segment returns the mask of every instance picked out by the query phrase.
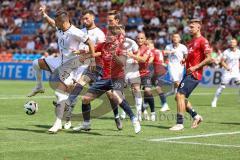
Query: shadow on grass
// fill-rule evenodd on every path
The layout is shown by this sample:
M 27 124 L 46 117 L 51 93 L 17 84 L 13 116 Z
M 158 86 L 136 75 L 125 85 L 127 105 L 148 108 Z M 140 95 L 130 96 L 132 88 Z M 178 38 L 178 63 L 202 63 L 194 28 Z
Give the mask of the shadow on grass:
M 172 126 L 165 126 L 155 125 L 145 124 L 140 125 L 143 126 L 155 128 L 166 129 L 168 129 Z
M 6 128 L 7 130 L 18 131 L 32 132 L 37 133 L 46 133 L 46 130 L 36 130 L 32 129 L 20 128 Z
M 240 125 L 240 122 L 221 122 L 219 124 L 234 125 Z

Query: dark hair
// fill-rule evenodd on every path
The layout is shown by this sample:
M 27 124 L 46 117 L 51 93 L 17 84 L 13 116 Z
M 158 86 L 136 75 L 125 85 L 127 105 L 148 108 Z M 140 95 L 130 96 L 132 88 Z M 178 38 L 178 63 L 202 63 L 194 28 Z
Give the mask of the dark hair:
M 91 10 L 84 10 L 82 13 L 82 15 L 90 14 L 91 15 L 95 16 L 94 12 Z
M 114 19 L 116 19 L 120 21 L 121 18 L 121 14 L 116 10 L 112 10 L 108 12 L 108 16 L 109 16 L 113 15 L 114 17 Z
M 191 23 L 197 23 L 202 24 L 201 20 L 199 19 L 192 19 L 189 21 L 189 25 Z
M 63 9 L 58 9 L 56 12 L 56 13 L 55 17 L 62 16 L 63 16 L 66 17 L 64 16 L 68 17 L 69 16 L 67 11 Z

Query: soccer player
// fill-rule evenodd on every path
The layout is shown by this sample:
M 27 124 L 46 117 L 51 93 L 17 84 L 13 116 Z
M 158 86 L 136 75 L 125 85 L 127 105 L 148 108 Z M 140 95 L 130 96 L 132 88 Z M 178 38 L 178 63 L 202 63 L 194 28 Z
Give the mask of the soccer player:
M 151 80 L 149 68 L 150 64 L 152 63 L 154 58 L 151 52 L 146 43 L 146 37 L 144 33 L 142 32 L 138 34 L 137 39 L 137 43 L 139 47 L 139 51 L 137 55 L 133 55 L 135 56 L 133 58 L 138 61 L 139 65 L 140 79 L 141 77 L 141 84 L 144 90 L 144 103 L 149 104 L 151 112 L 151 120 L 154 121 L 156 120 L 156 118 L 154 100 L 151 90 L 152 85 Z M 144 118 L 148 120 L 149 119 L 145 106 L 142 107 L 142 111 L 144 114 Z
M 156 86 L 156 90 L 160 98 L 161 104 L 162 107 L 160 111 L 164 112 L 170 110 L 168 105 L 167 102 L 166 97 L 161 87 L 162 87 L 161 77 L 165 70 L 164 66 L 163 68 L 164 59 L 162 51 L 159 50 L 155 48 L 154 43 L 152 40 L 147 40 L 147 44 L 152 53 L 152 54 L 154 58 L 153 62 L 154 74 L 153 76 L 154 82 Z
M 190 33 L 192 36 L 192 40 L 188 43 L 187 48 L 188 46 L 188 55 L 186 59 L 186 74 L 180 83 L 176 94 L 177 108 L 177 124 L 173 126 L 170 130 L 175 131 L 181 130 L 184 129 L 183 120 L 184 122 L 184 112 L 186 111 L 191 115 L 193 119 L 192 128 L 194 128 L 198 127 L 199 123 L 203 120 L 201 116 L 195 112 L 189 104 L 187 99 L 198 84 L 202 77 L 203 69 L 204 66 L 212 62 L 211 54 L 210 56 L 211 51 L 208 40 L 205 39 L 201 34 L 201 21 L 197 19 L 192 19 L 189 23 L 189 29 Z
M 211 104 L 212 107 L 217 107 L 217 102 L 219 97 L 226 86 L 225 85 L 229 83 L 232 79 L 235 80 L 235 84 L 238 85 L 240 85 L 239 61 L 240 59 L 240 51 L 237 47 L 237 41 L 236 39 L 232 39 L 230 42 L 230 48 L 227 49 L 223 52 L 221 64 L 224 68 L 224 70 L 221 84 L 218 88 L 215 94 L 215 96 Z
M 171 78 L 174 83 L 174 87 L 175 89 L 173 93 L 170 94 L 172 94 L 176 93 L 180 82 L 182 80 L 184 72 L 184 64 L 181 62 L 184 62 L 187 55 L 187 47 L 184 45 L 180 43 L 181 39 L 179 34 L 177 33 L 176 33 L 172 35 L 172 41 L 173 43 L 166 46 L 165 50 L 169 51 L 171 52 L 166 52 L 167 56 L 168 55 L 169 62 L 168 67 L 170 75 Z
M 96 79 L 102 75 L 102 69 L 101 64 L 98 64 L 99 61 L 96 61 L 96 70 L 93 71 L 92 72 L 90 67 L 82 74 L 84 75 L 80 75 L 80 78 L 76 84 L 74 88 L 69 95 L 67 103 L 68 107 L 66 117 L 66 122 L 64 126 L 65 129 L 69 129 L 71 126 L 71 112 L 72 112 L 77 98 L 80 93 L 85 85 L 95 81 Z M 104 42 L 105 40 L 105 35 L 101 29 L 97 27 L 94 21 L 95 20 L 95 16 L 93 11 L 89 10 L 85 10 L 82 14 L 82 23 L 83 23 L 85 27 L 82 29 L 81 29 L 84 33 L 88 35 L 90 39 L 94 44 L 96 47 L 96 45 Z M 81 43 L 80 45 L 80 49 L 79 50 L 83 51 L 88 52 L 88 48 L 85 44 Z M 86 54 L 82 54 L 85 59 L 86 59 L 87 55 Z
M 126 100 L 124 98 L 122 91 L 123 87 L 123 83 L 124 73 L 124 65 L 126 58 L 118 45 L 120 43 L 124 40 L 122 36 L 122 29 L 115 26 L 113 28 L 108 30 L 106 38 L 106 42 L 99 45 L 96 48 L 97 53 L 100 52 L 103 64 L 103 74 L 102 78 L 97 80 L 89 89 L 87 93 L 82 97 L 83 114 L 84 122 L 78 126 L 72 129 L 76 131 L 86 130 L 90 130 L 91 123 L 90 122 L 90 110 L 86 110 L 90 104 L 90 102 L 97 98 L 109 90 L 111 96 L 111 100 L 114 104 L 114 107 L 120 105 L 123 109 L 129 116 L 131 120 L 134 127 L 135 133 L 139 133 L 141 129 L 140 123 L 135 116 Z
M 46 7 L 41 5 L 40 10 L 43 16 L 52 27 L 56 28 L 56 34 L 58 39 L 58 43 L 60 55 L 57 57 L 49 57 L 42 59 L 40 59 L 33 61 L 33 67 L 36 72 L 37 86 L 33 90 L 29 97 L 33 96 L 44 91 L 43 89 L 41 75 L 41 70 L 46 70 L 52 73 L 59 67 L 63 66 L 63 64 L 69 62 L 69 60 L 78 59 L 76 52 L 79 48 L 80 43 L 84 43 L 88 45 L 90 54 L 94 55 L 94 46 L 88 36 L 79 29 L 74 26 L 70 23 L 69 17 L 67 12 L 61 9 L 57 11 L 55 19 L 50 18 L 45 11 Z M 65 106 L 65 102 L 68 97 L 68 89 L 65 81 L 57 84 L 57 89 L 55 90 L 55 94 L 57 98 L 57 105 L 55 109 L 56 116 L 56 120 L 54 124 L 48 131 L 51 133 L 55 133 L 62 128 L 62 122 L 63 114 Z M 67 73 L 70 74 L 72 73 Z
M 141 90 L 140 86 L 141 82 L 139 70 L 139 66 L 137 61 L 133 58 L 134 56 L 134 55 L 138 54 L 138 50 L 139 48 L 136 42 L 133 40 L 129 38 L 125 38 L 124 47 L 124 49 L 127 53 L 127 57 L 125 69 L 125 82 L 131 86 L 132 93 L 135 100 L 136 112 L 137 110 L 136 114 L 139 121 L 141 121 L 142 120 L 141 115 L 142 99 Z M 123 111 L 120 118 L 125 119 L 126 115 L 127 114 Z

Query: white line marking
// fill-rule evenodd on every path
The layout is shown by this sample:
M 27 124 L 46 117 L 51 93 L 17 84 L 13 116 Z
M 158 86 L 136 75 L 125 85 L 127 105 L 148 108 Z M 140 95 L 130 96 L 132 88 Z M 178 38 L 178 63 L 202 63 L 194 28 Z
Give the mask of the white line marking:
M 238 148 L 240 148 L 240 145 L 231 145 L 217 144 L 203 143 L 193 142 L 189 142 L 175 141 L 161 141 L 164 142 L 168 143 L 183 144 L 198 145 L 206 146 L 210 146 L 223 147 Z
M 206 137 L 210 137 L 214 136 L 229 135 L 240 134 L 240 131 L 235 131 L 237 132 L 232 132 L 220 133 L 204 134 L 198 135 L 186 136 L 170 137 L 166 138 L 152 139 L 148 140 L 151 141 L 157 142 L 162 141 L 176 140 L 183 139 L 197 138 Z
M 54 96 L 40 96 L 30 97 L 19 95 L 18 95 L 10 96 L 12 95 L 8 96 L 1 96 L 0 94 L 0 100 L 7 100 L 12 99 L 10 100 L 23 99 L 29 99 L 27 98 L 36 99 L 50 99 L 56 97 Z

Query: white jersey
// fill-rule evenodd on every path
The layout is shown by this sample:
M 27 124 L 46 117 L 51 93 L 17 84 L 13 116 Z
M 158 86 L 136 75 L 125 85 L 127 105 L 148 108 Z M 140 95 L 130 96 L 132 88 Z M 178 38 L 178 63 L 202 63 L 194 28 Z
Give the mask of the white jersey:
M 239 66 L 240 54 L 240 50 L 238 49 L 237 48 L 235 52 L 230 49 L 226 49 L 223 53 L 223 55 L 222 55 L 224 60 L 225 60 L 226 65 L 227 63 L 228 68 L 232 69 L 231 70 L 230 72 L 226 70 L 224 70 L 224 73 L 230 73 L 234 75 L 240 74 L 239 73 Z
M 99 43 L 103 43 L 105 40 L 105 35 L 104 33 L 100 28 L 96 27 L 94 28 L 89 30 L 86 28 L 81 29 L 82 31 L 88 35 L 90 39 L 95 45 Z
M 137 62 L 137 61 L 130 57 L 128 57 L 126 61 L 125 72 L 125 81 L 128 83 L 140 83 L 140 79 L 139 66 Z M 135 41 L 129 38 L 125 38 L 125 40 L 123 44 L 124 48 L 124 52 L 129 52 L 136 53 L 138 51 L 139 47 Z
M 139 48 L 136 42 L 133 40 L 129 38 L 125 38 L 124 45 L 123 43 L 124 49 L 127 53 L 128 52 L 136 53 L 137 52 Z M 128 57 L 127 60 L 128 65 L 130 63 L 137 63 L 137 61 L 136 61 L 132 58 Z
M 63 61 L 70 59 L 76 56 L 76 55 L 71 52 L 74 52 L 72 51 L 79 50 L 79 47 L 80 43 L 85 43 L 89 37 L 88 36 L 88 35 L 84 33 L 84 32 L 72 25 L 68 30 L 64 32 L 60 30 L 57 30 L 56 34 L 58 39 L 58 44 L 60 55 L 63 59 Z
M 169 61 L 169 66 L 174 66 L 179 67 L 177 66 L 182 66 L 181 63 L 182 59 L 183 61 L 184 55 L 186 55 L 188 53 L 187 48 L 185 45 L 181 44 L 177 45 L 179 46 L 175 48 L 173 45 L 174 44 L 169 44 L 171 45 L 167 45 L 165 49 L 166 50 L 175 51 L 175 53 L 171 54 L 168 55 Z

